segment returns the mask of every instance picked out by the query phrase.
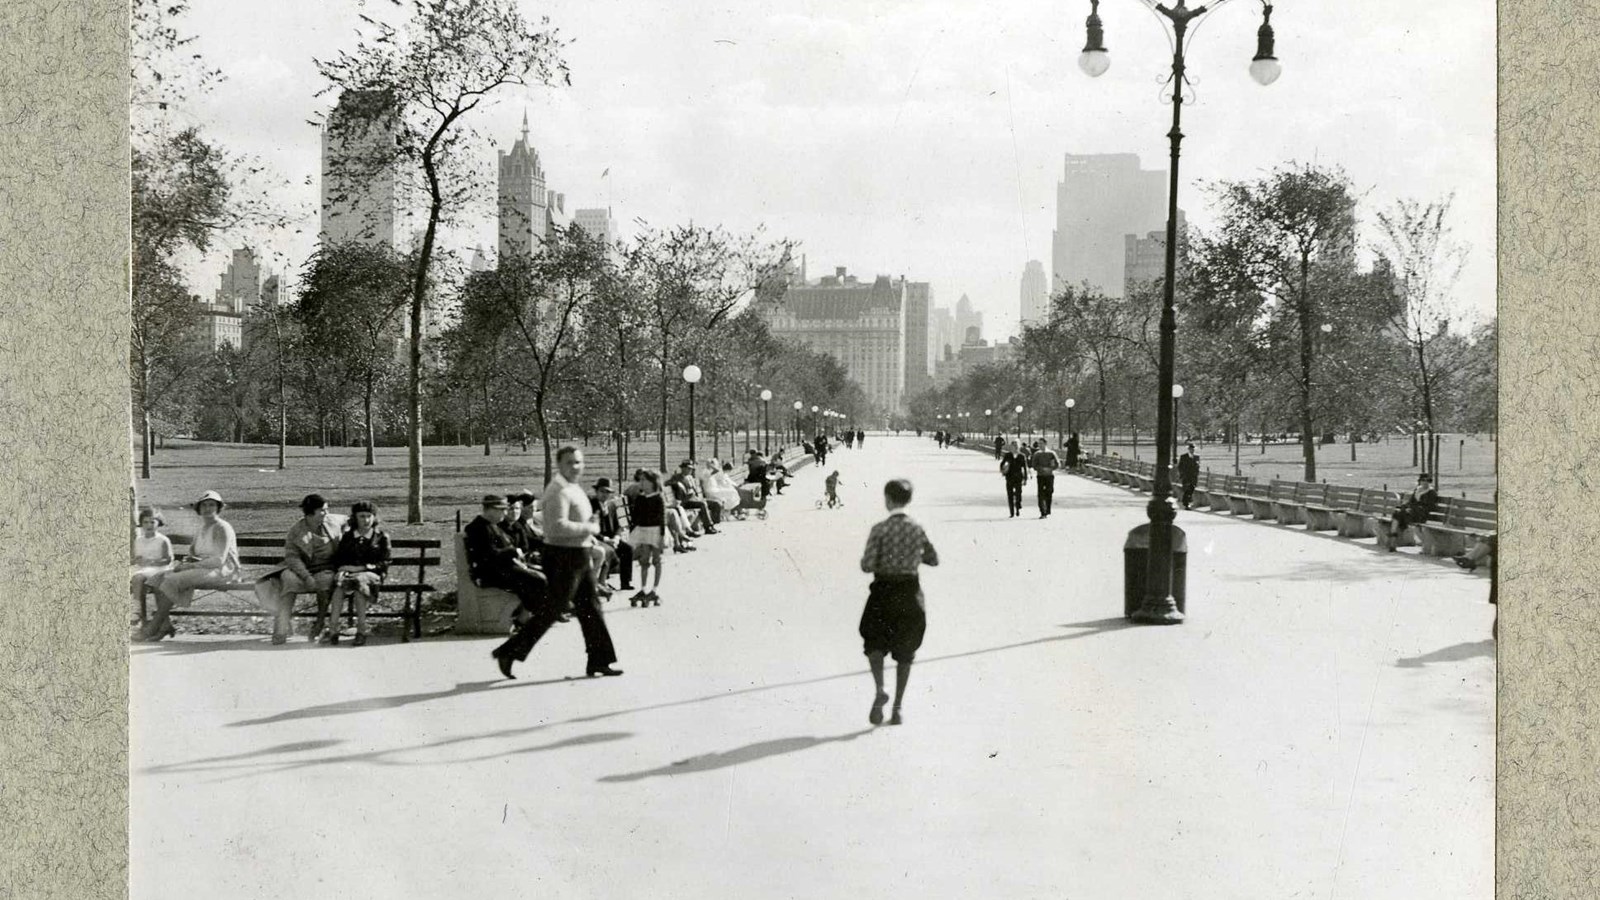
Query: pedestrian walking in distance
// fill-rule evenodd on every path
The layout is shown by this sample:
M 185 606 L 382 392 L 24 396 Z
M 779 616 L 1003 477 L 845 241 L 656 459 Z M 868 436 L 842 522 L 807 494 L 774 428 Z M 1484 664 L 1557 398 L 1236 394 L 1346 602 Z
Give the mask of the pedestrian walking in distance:
M 1045 440 L 1041 439 L 1035 442 L 1035 450 L 1032 456 L 1031 463 L 1035 473 L 1037 489 L 1037 503 L 1041 519 L 1049 516 L 1052 510 L 1055 472 L 1060 465 L 1059 457 L 1049 448 Z
M 1177 468 L 1182 491 L 1181 496 L 1182 507 L 1186 510 L 1190 509 L 1192 500 L 1198 481 L 1200 473 L 1200 461 L 1193 443 L 1187 443 L 1185 454 L 1180 457 L 1177 464 Z
M 887 654 L 896 660 L 896 686 L 890 725 L 902 725 L 902 705 L 916 651 L 920 648 L 926 628 L 925 603 L 918 576 L 919 565 L 938 566 L 938 554 L 921 527 L 903 511 L 911 501 L 914 488 L 908 479 L 892 479 L 884 487 L 885 506 L 890 514 L 871 529 L 860 564 L 862 571 L 874 575 L 858 629 L 876 689 L 868 720 L 874 726 L 883 723 L 883 708 L 890 698 L 884 690 L 884 659 Z
M 1021 514 L 1023 487 L 1028 478 L 1030 461 L 1028 456 L 1021 451 L 1017 441 L 1011 441 L 1001 458 L 1000 469 L 1005 481 L 1009 517 L 1017 517 Z

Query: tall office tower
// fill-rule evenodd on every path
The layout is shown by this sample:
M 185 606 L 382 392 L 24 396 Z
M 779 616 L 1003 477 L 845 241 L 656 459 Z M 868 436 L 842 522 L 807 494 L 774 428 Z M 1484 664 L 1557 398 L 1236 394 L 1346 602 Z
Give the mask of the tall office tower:
M 963 294 L 957 303 L 954 322 L 956 342 L 964 344 L 969 328 L 977 328 L 980 339 L 983 332 L 983 314 L 975 310 L 972 303 L 967 295 Z
M 527 116 L 524 112 L 521 135 L 510 151 L 499 151 L 498 210 L 498 260 L 507 260 L 514 256 L 531 257 L 542 243 L 548 233 L 551 192 L 546 189 L 545 176 L 537 151 L 529 144 Z
M 260 301 L 262 286 L 262 269 L 252 249 L 247 246 L 232 251 L 231 263 L 221 276 L 215 302 L 216 307 L 241 314 Z
M 833 356 L 866 394 L 882 416 L 903 412 L 905 393 L 908 284 L 903 278 L 897 281 L 882 275 L 869 284 L 847 274 L 845 267 L 838 267 L 832 276 L 823 276 L 816 285 L 789 285 L 780 302 L 763 313 L 774 336 L 797 341 L 813 349 Z
M 933 307 L 930 312 L 929 339 L 929 359 L 935 363 L 959 349 L 960 341 L 956 334 L 954 319 L 949 308 Z
M 1120 296 L 1124 285 L 1125 234 L 1143 234 L 1165 227 L 1167 193 L 1166 170 L 1142 170 L 1137 154 L 1066 154 L 1063 179 L 1057 186 L 1057 226 L 1053 234 L 1051 290 L 1057 290 L 1064 285 L 1075 287 L 1085 281 L 1112 296 Z
M 1020 306 L 1019 327 L 1043 324 L 1049 316 L 1047 281 L 1042 262 L 1037 260 L 1031 260 L 1026 263 L 1020 286 Z
M 377 91 L 345 91 L 322 130 L 321 240 L 324 244 L 356 242 L 387 245 L 401 253 L 409 251 L 418 233 L 416 226 L 415 189 L 394 152 L 399 123 L 390 95 Z
M 929 348 L 931 285 L 926 282 L 906 282 L 902 275 L 901 281 L 905 286 L 906 307 L 904 396 L 909 398 L 930 388 L 932 384 Z
M 1131 293 L 1135 285 L 1145 282 L 1159 282 L 1165 277 L 1165 228 L 1149 232 L 1143 238 L 1133 234 L 1125 235 L 1124 282 L 1124 295 Z M 1178 272 L 1180 282 L 1183 274 L 1183 255 L 1187 245 L 1185 215 L 1180 209 L 1177 217 L 1179 237 Z
M 573 224 L 581 228 L 591 237 L 609 247 L 615 241 L 617 236 L 610 208 L 587 208 L 575 210 L 573 217 Z

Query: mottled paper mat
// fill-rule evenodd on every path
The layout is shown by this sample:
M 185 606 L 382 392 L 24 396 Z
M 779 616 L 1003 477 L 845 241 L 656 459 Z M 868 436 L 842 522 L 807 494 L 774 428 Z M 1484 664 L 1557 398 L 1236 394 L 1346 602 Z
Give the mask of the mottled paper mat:
M 0 12 L 0 364 L 0 898 L 123 896 L 126 889 L 127 732 L 124 597 L 127 542 L 122 516 L 129 487 L 127 357 L 126 6 L 118 0 L 81 0 L 49 4 L 12 0 Z M 1600 427 L 1600 326 L 1595 285 L 1600 283 L 1600 9 L 1593 0 L 1503 0 L 1500 4 L 1500 270 L 1503 547 L 1498 812 L 1500 898 L 1593 898 L 1600 883 L 1600 705 L 1592 692 L 1600 680 L 1600 606 L 1589 542 L 1599 531 L 1592 446 Z M 1431 53 L 1425 35 L 1418 35 L 1416 53 Z

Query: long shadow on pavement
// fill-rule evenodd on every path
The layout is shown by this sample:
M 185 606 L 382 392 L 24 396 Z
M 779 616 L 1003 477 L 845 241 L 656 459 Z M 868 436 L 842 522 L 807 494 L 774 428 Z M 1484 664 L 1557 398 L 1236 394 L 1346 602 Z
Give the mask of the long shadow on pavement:
M 792 753 L 829 743 L 851 741 L 874 730 L 869 728 L 830 737 L 803 736 L 757 742 L 729 751 L 709 753 L 674 762 L 655 769 L 601 777 L 597 781 L 612 783 L 631 782 L 653 777 L 712 771 L 780 755 Z
M 248 769 L 237 777 L 243 777 L 344 763 L 366 762 L 378 765 L 431 765 L 435 763 L 414 763 L 392 758 L 396 755 L 477 741 L 519 737 L 564 725 L 589 723 L 638 713 L 697 704 L 749 694 L 866 676 L 866 668 L 843 673 L 747 688 L 520 727 L 504 729 L 402 747 L 273 763 L 235 763 L 241 754 L 145 768 L 142 773 L 173 772 L 202 772 Z M 270 717 L 230 724 L 243 725 L 348 714 L 373 709 L 385 709 L 454 695 L 481 691 L 494 682 L 462 683 L 448 690 L 328 704 L 289 711 Z M 1065 641 L 1135 627 L 1122 616 L 1060 625 L 1075 632 L 916 660 L 921 665 Z M 502 691 L 515 687 L 558 683 L 577 679 L 553 679 L 495 688 Z M 253 757 L 267 755 L 276 751 L 270 749 L 244 754 Z M 533 749 L 550 749 L 560 743 Z
M 227 723 L 227 727 L 240 727 L 269 724 L 302 719 L 329 717 L 382 709 L 390 709 L 429 701 L 482 692 L 502 683 L 504 679 L 492 679 L 486 681 L 457 683 L 454 687 L 436 691 L 345 701 L 287 711 L 269 716 Z M 577 679 L 570 677 L 537 681 L 521 681 L 497 689 L 506 690 L 522 687 L 532 687 L 569 682 Z
M 1449 646 L 1423 655 L 1398 659 L 1395 666 L 1407 668 L 1420 668 L 1430 663 L 1457 662 L 1479 657 L 1495 658 L 1496 643 L 1493 639 L 1474 642 L 1465 642 Z

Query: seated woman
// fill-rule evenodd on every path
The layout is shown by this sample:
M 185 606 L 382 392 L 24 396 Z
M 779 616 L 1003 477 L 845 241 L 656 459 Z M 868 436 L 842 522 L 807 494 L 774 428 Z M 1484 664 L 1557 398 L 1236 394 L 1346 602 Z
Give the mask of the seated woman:
M 721 503 L 725 509 L 733 509 L 739 506 L 739 495 L 730 478 L 724 475 L 724 470 L 731 471 L 731 465 L 724 464 L 719 468 L 716 460 L 712 460 L 704 469 L 700 477 L 702 489 L 706 496 Z
M 237 577 L 240 566 L 236 535 L 231 525 L 219 516 L 226 504 L 216 491 L 206 491 L 193 507 L 203 522 L 191 545 L 191 555 L 176 563 L 157 585 L 157 611 L 135 640 L 156 641 L 175 634 L 170 618 L 171 609 L 192 605 L 196 590 L 227 586 Z
M 391 548 L 389 536 L 379 527 L 376 509 L 373 503 L 363 500 L 354 503 L 351 508 L 349 527 L 342 535 L 334 556 L 337 574 L 337 582 L 333 595 L 331 622 L 322 639 L 323 643 L 337 644 L 339 637 L 339 616 L 347 597 L 353 598 L 356 617 L 356 633 L 352 642 L 354 646 L 364 646 L 368 639 L 366 620 L 368 603 L 375 599 L 391 560 Z
M 133 569 L 131 575 L 131 595 L 136 607 L 140 605 L 146 587 L 154 589 L 158 586 L 162 577 L 171 569 L 173 562 L 173 552 L 170 540 L 157 530 L 165 523 L 153 508 L 145 508 L 140 511 L 138 520 L 139 534 L 135 539 L 133 551 Z

